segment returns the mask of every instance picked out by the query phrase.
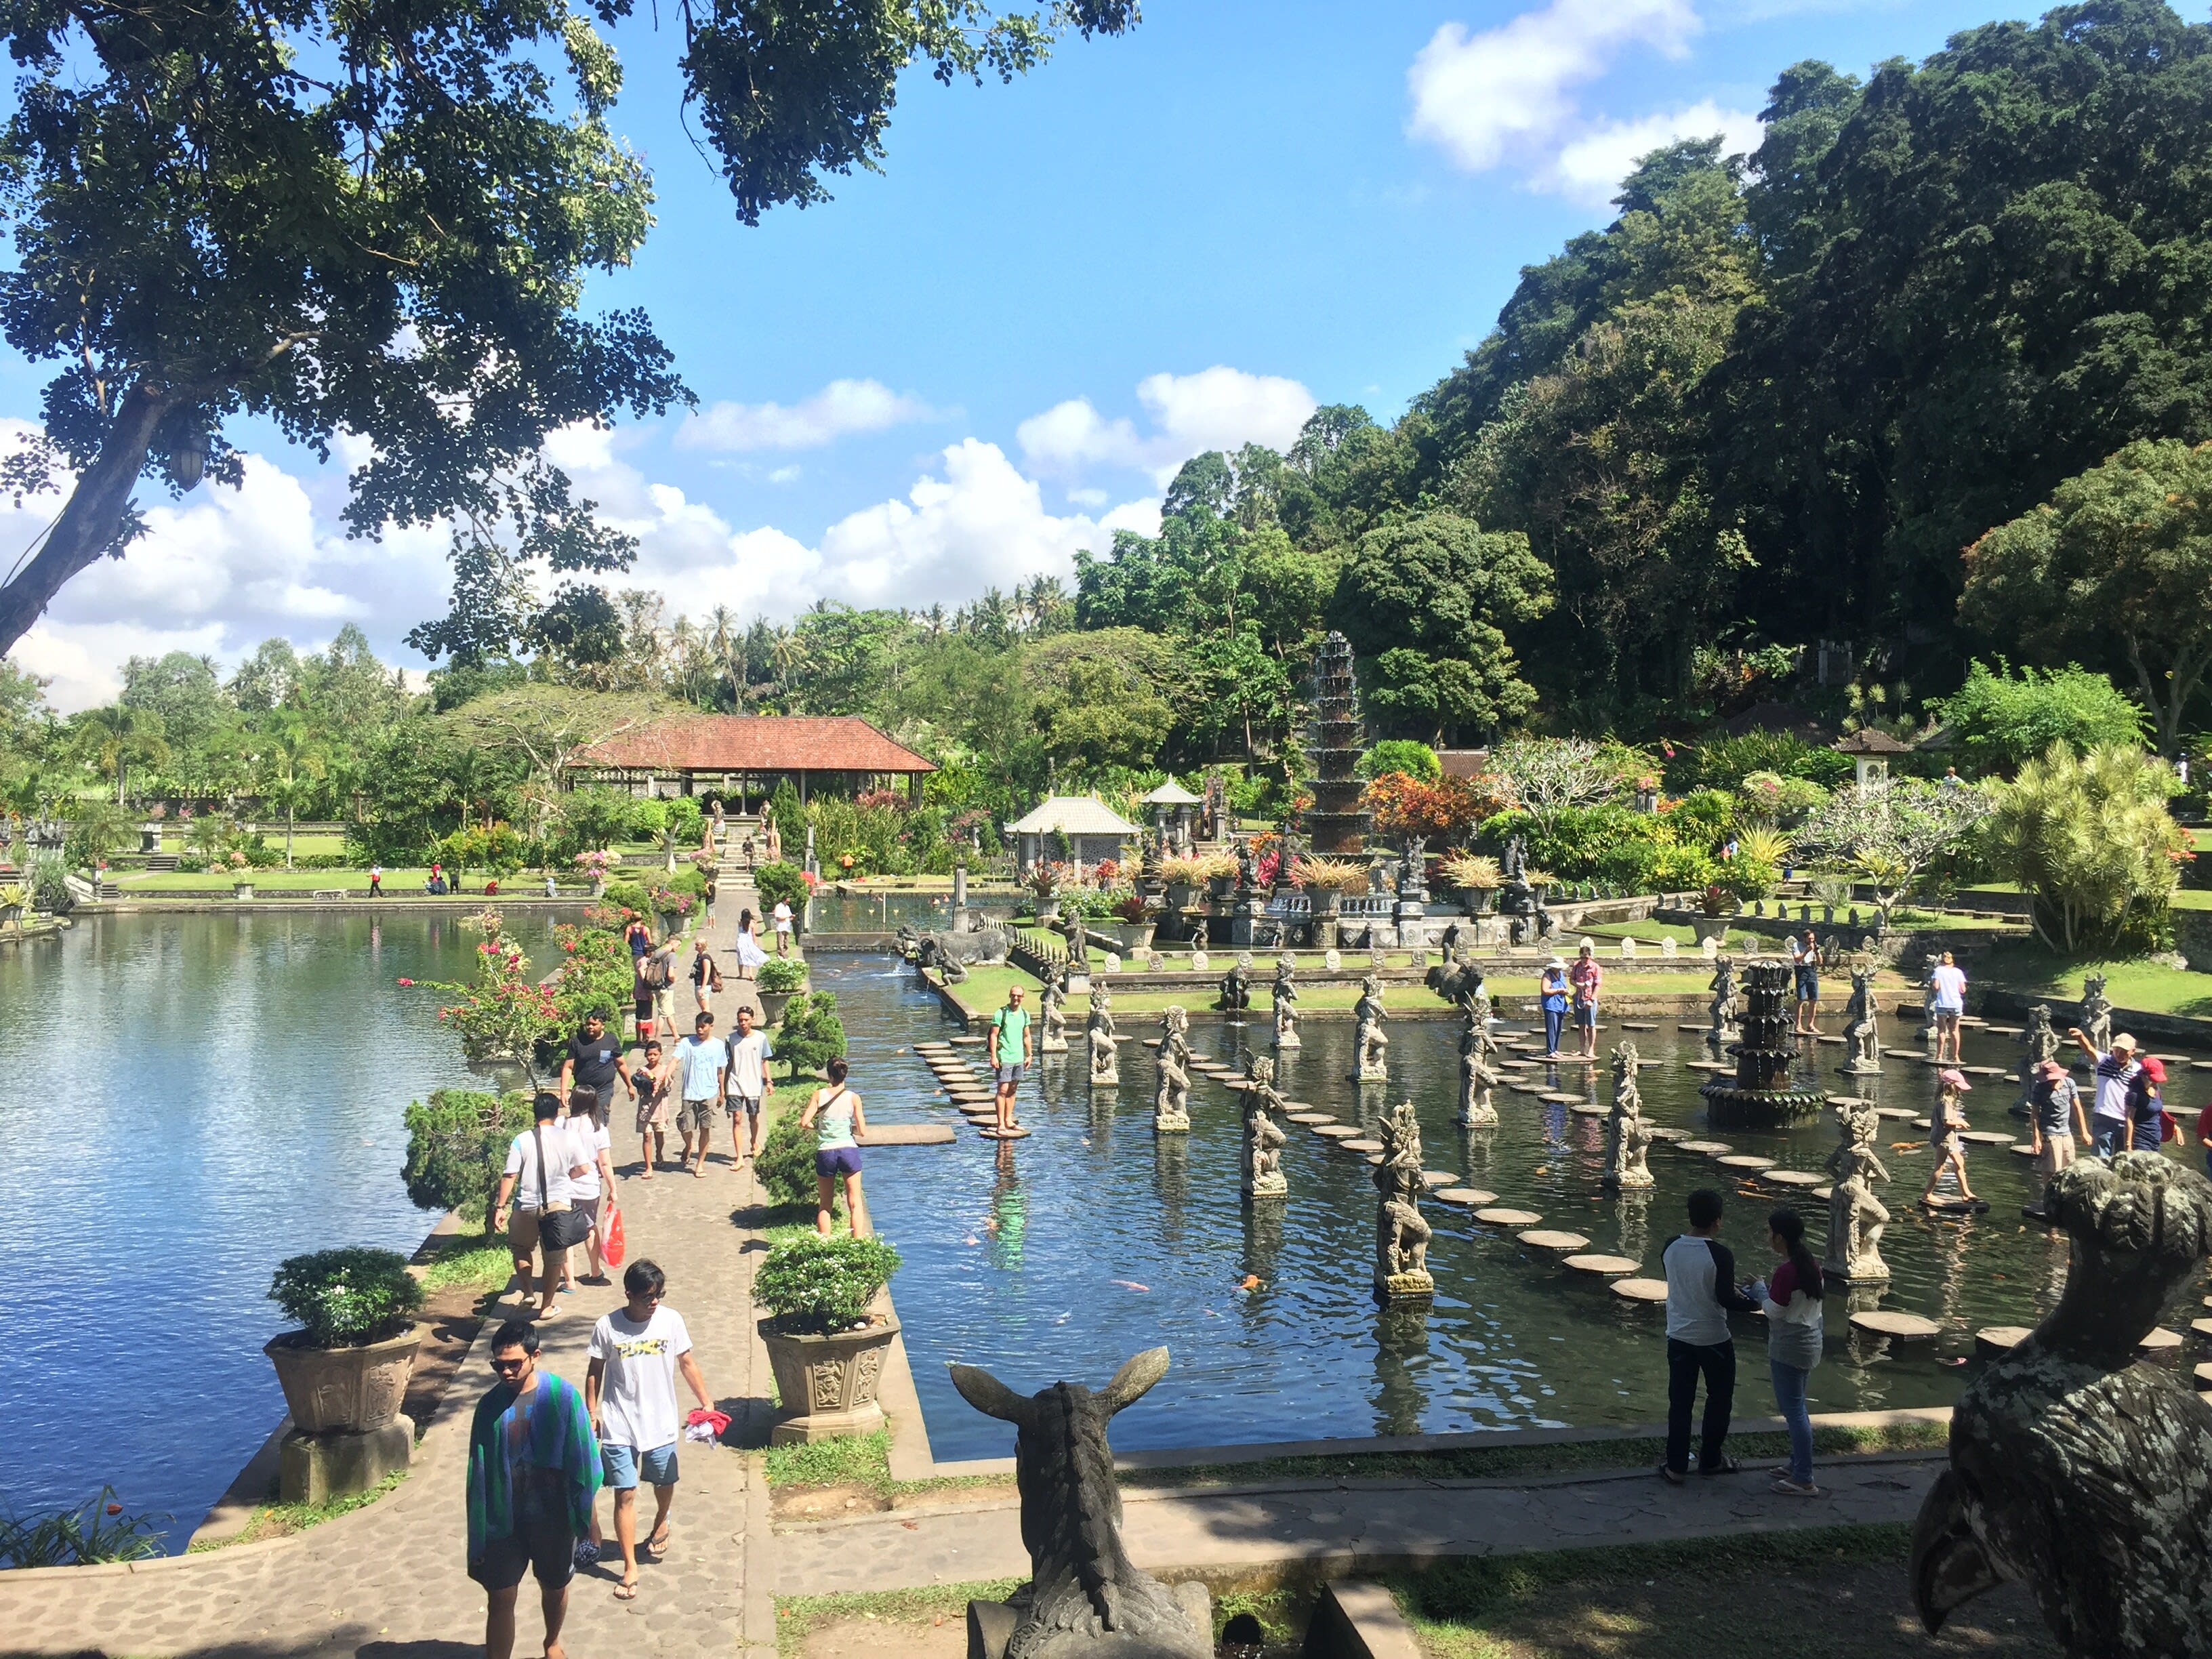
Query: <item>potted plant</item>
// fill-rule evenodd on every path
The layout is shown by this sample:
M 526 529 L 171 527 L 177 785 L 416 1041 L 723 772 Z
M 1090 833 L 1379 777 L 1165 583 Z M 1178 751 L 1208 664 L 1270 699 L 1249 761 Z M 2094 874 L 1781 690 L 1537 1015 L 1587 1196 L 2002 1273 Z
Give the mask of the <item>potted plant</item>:
M 1497 890 L 1502 884 L 1502 877 L 1498 859 L 1460 851 L 1445 857 L 1440 866 L 1444 878 L 1468 896 L 1469 913 L 1479 917 L 1489 914 Z
M 1338 915 L 1342 896 L 1363 893 L 1367 888 L 1366 866 L 1358 860 L 1311 855 L 1295 860 L 1291 872 L 1297 885 L 1309 894 L 1314 916 L 1323 919 Z
M 254 896 L 255 890 L 249 859 L 242 850 L 233 850 L 228 855 L 227 865 L 233 875 L 234 899 L 249 900 Z
M 296 1429 L 307 1433 L 372 1431 L 390 1423 L 398 1414 L 420 1339 L 420 1328 L 410 1317 L 422 1303 L 422 1289 L 401 1255 L 387 1250 L 353 1246 L 295 1256 L 279 1264 L 268 1295 L 298 1328 L 283 1333 L 265 1345 Z
M 1179 912 L 1191 902 L 1197 889 L 1206 878 L 1202 861 L 1194 858 L 1177 857 L 1165 860 L 1162 866 L 1162 875 L 1165 884 L 1165 902 L 1170 913 Z
M 24 911 L 29 901 L 29 889 L 22 883 L 10 882 L 0 884 L 0 928 L 12 923 L 21 931 Z
M 1120 900 L 1114 908 L 1123 956 L 1132 956 L 1149 949 L 1157 925 L 1140 895 L 1131 893 Z
M 1225 853 L 1218 853 L 1209 856 L 1200 862 L 1204 873 L 1209 897 L 1215 900 L 1225 900 L 1230 897 L 1238 871 L 1237 861 L 1233 856 Z
M 787 1238 L 773 1245 L 761 1263 L 753 1285 L 753 1301 L 769 1312 L 757 1328 L 766 1345 L 784 1414 L 771 1431 L 771 1443 L 785 1444 L 874 1432 L 885 1424 L 878 1394 L 884 1358 L 900 1327 L 896 1316 L 871 1308 L 902 1262 L 897 1250 L 879 1237 L 821 1237 L 811 1233 Z
M 1700 914 L 1692 917 L 1694 939 L 1701 945 L 1709 939 L 1725 943 L 1729 919 L 1740 907 L 1735 895 L 1718 882 L 1707 884 L 1700 901 Z
M 805 990 L 808 969 L 805 960 L 793 957 L 770 957 L 755 970 L 757 988 L 761 1002 L 764 1025 L 774 1026 L 781 1024 L 793 996 Z
M 1064 867 L 1049 860 L 1039 860 L 1030 867 L 1025 878 L 1034 896 L 1036 918 L 1040 922 L 1055 919 L 1060 914 L 1058 894 L 1064 872 Z

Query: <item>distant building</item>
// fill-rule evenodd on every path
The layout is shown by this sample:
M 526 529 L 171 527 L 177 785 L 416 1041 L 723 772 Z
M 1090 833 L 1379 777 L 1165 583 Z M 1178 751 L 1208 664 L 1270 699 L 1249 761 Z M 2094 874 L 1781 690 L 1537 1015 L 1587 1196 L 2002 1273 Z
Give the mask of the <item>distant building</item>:
M 1911 753 L 1915 745 L 1899 740 L 1873 727 L 1864 727 L 1839 739 L 1832 746 L 1837 751 L 1851 757 L 1855 763 L 1856 793 L 1863 798 L 1887 788 L 1889 757 Z
M 569 784 L 603 782 L 639 796 L 721 798 L 743 812 L 789 780 L 804 802 L 812 793 L 851 795 L 904 781 L 911 795 L 921 777 L 937 769 L 933 763 L 897 744 L 865 720 L 853 717 L 799 717 L 696 714 L 672 716 L 586 746 L 571 757 L 565 773 Z
M 1006 826 L 1006 835 L 1015 848 L 1018 866 L 1025 869 L 1037 861 L 1058 858 L 1054 834 L 1066 836 L 1070 859 L 1088 865 L 1120 857 L 1125 844 L 1136 841 L 1140 832 L 1095 796 L 1049 797 L 1028 814 Z

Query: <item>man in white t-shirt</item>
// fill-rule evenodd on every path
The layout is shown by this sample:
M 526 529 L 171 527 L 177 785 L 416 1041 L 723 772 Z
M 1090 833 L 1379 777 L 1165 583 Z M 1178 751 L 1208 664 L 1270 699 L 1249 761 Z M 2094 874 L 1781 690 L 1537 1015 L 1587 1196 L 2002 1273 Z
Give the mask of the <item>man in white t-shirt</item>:
M 793 914 L 787 902 L 779 899 L 770 914 L 775 937 L 775 953 L 780 957 L 787 956 L 792 939 Z
M 653 1485 L 657 1502 L 653 1526 L 643 1547 L 649 1556 L 665 1549 L 670 1510 L 678 1475 L 677 1454 L 681 1433 L 674 1380 L 678 1370 L 702 1411 L 714 1408 L 683 1317 L 661 1304 L 665 1277 L 655 1263 L 641 1257 L 624 1272 L 625 1307 L 599 1319 L 590 1339 L 585 1395 L 602 1452 L 605 1485 L 612 1491 L 617 1537 L 623 1556 L 623 1576 L 614 1595 L 623 1601 L 635 1599 L 638 1585 L 635 1501 L 641 1478 Z M 596 1546 L 603 1538 L 594 1513 L 591 1538 Z
M 553 1297 L 565 1272 L 568 1248 L 582 1239 L 587 1224 L 574 1206 L 577 1180 L 586 1174 L 591 1154 L 561 1117 L 563 1097 L 551 1091 L 539 1091 L 533 1100 L 533 1127 L 517 1134 L 511 1144 L 498 1189 L 492 1218 L 495 1231 L 507 1230 L 514 1269 L 521 1282 L 526 1301 L 531 1286 L 533 1258 L 543 1246 L 544 1265 L 538 1318 L 551 1319 L 561 1312 Z
M 753 1008 L 744 1005 L 737 1011 L 738 1030 L 729 1042 L 730 1056 L 726 1098 L 733 1138 L 733 1171 L 749 1154 L 757 1158 L 763 1140 L 763 1102 L 774 1091 L 768 1067 L 775 1054 L 765 1031 L 755 1030 Z

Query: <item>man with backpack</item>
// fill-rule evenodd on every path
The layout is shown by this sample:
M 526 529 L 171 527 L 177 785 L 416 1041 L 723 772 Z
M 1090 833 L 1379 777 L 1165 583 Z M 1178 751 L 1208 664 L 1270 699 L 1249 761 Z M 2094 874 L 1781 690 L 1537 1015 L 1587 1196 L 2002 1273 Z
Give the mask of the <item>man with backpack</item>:
M 676 978 L 677 938 L 672 934 L 635 961 L 638 1034 L 640 1041 L 665 1029 L 673 1033 L 672 989 Z
M 991 1050 L 996 1080 L 996 1134 L 1004 1138 L 1016 1128 L 1014 1097 L 1024 1069 L 1030 1057 L 1030 1015 L 1023 1006 L 1024 988 L 1018 984 L 1009 988 L 1007 1003 L 993 1015 Z

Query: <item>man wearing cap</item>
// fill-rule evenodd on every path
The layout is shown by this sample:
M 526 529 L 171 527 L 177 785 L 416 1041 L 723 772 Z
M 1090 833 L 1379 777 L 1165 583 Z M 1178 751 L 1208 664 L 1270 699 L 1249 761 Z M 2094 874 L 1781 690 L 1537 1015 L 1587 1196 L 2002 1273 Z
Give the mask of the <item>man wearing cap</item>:
M 2047 1182 L 2075 1161 L 2076 1130 L 2085 1144 L 2091 1138 L 2078 1091 L 2061 1061 L 2048 1058 L 2038 1064 L 2028 1101 L 2033 1169 Z
M 2095 1089 L 2093 1120 L 2092 1151 L 2100 1157 L 2109 1157 L 2126 1146 L 2129 1093 L 2142 1069 L 2136 1059 L 2136 1039 L 2124 1032 L 2112 1036 L 2109 1051 L 2100 1054 L 2078 1025 L 2069 1032 L 2094 1068 Z

